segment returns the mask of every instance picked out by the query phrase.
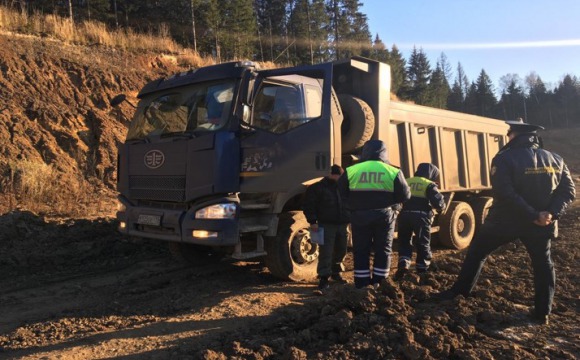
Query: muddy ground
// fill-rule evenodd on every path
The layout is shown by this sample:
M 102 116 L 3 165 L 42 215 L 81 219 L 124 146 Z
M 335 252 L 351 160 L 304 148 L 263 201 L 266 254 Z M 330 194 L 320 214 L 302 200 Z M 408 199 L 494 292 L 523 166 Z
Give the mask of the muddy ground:
M 308 358 L 335 359 L 447 359 L 576 359 L 580 354 L 578 272 L 580 225 L 580 204 L 578 200 L 561 223 L 561 237 L 553 243 L 553 254 L 558 276 L 554 310 L 549 326 L 539 326 L 529 323 L 526 315 L 534 301 L 529 259 L 521 243 L 506 246 L 489 259 L 473 298 L 437 303 L 428 299 L 431 293 L 448 287 L 457 275 L 464 252 L 435 248 L 435 257 L 441 271 L 421 276 L 410 274 L 402 282 L 393 282 L 380 289 L 355 290 L 352 284 L 352 262 L 349 254 L 346 276 L 350 284 L 333 286 L 326 296 L 314 295 L 315 284 L 282 282 L 272 277 L 260 262 L 235 262 L 226 260 L 210 266 L 189 267 L 175 262 L 163 243 L 125 240 L 115 232 L 115 223 L 111 218 L 48 220 L 24 211 L 6 213 L 0 217 L 0 352 L 0 358 L 15 359 L 302 359 Z

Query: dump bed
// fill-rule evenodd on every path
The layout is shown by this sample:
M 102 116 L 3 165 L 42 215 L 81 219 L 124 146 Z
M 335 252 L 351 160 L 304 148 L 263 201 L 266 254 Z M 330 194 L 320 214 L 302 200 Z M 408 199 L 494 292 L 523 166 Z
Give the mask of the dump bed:
M 391 100 L 391 74 L 389 65 L 377 61 L 359 57 L 352 58 L 334 63 L 333 71 L 333 86 L 338 94 L 345 93 L 362 99 L 371 108 L 376 120 L 372 138 L 386 141 L 390 161 L 394 165 L 399 166 L 407 177 L 412 176 L 419 163 L 428 162 L 435 164 L 441 171 L 440 186 L 443 191 L 477 191 L 491 188 L 489 170 L 492 158 L 507 141 L 506 135 L 508 127 L 503 121 L 495 119 L 428 107 L 400 101 Z
M 388 139 L 384 139 L 388 144 L 389 160 L 395 165 L 400 166 L 406 176 L 412 176 L 419 163 L 428 162 L 437 165 L 441 172 L 440 186 L 443 191 L 478 190 L 491 188 L 489 170 L 492 158 L 506 142 L 507 125 L 503 121 L 423 106 L 397 101 L 389 101 L 389 116 Z

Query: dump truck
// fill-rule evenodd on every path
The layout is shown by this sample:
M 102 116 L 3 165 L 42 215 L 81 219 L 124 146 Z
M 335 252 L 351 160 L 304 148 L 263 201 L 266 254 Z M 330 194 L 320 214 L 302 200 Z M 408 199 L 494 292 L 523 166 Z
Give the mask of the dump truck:
M 301 210 L 303 194 L 308 186 L 327 175 L 332 164 L 347 166 L 356 163 L 363 144 L 372 138 L 386 142 L 390 164 L 398 166 L 408 178 L 420 162 L 429 162 L 438 166 L 441 172 L 439 184 L 448 204 L 446 212 L 435 216 L 433 228 L 442 244 L 459 249 L 466 247 L 483 221 L 491 204 L 489 167 L 493 156 L 506 142 L 507 126 L 503 121 L 412 104 L 390 99 L 390 66 L 360 56 L 339 61 L 305 66 L 274 69 L 259 69 L 253 62 L 231 62 L 199 68 L 150 82 L 138 94 L 139 101 L 125 141 L 118 149 L 118 211 L 119 231 L 128 236 L 166 241 L 172 253 L 179 259 L 198 264 L 216 261 L 226 256 L 242 260 L 255 258 L 263 260 L 274 276 L 295 281 L 309 280 L 316 276 L 318 246 L 310 240 L 309 226 Z M 121 103 L 126 97 L 121 94 L 110 101 L 113 106 Z

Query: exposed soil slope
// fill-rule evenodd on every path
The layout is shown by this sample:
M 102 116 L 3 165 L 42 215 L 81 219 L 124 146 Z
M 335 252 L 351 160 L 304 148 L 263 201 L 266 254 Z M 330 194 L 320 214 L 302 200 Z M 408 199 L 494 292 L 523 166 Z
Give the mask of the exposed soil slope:
M 126 117 L 115 115 L 109 105 L 109 100 L 118 93 L 130 91 L 129 96 L 136 96 L 136 92 L 146 81 L 178 70 L 169 57 L 133 54 L 99 47 L 82 47 L 34 37 L 0 34 L 0 145 L 0 174 L 5 179 L 0 185 L 0 193 L 11 190 L 8 179 L 15 176 L 8 171 L 15 168 L 18 162 L 27 161 L 32 163 L 53 165 L 59 175 L 57 182 L 71 191 L 84 191 L 89 194 L 97 189 L 112 189 L 115 183 L 116 146 L 126 135 Z M 130 116 L 132 108 L 125 103 L 120 110 Z M 0 210 L 8 206 L 0 203 Z

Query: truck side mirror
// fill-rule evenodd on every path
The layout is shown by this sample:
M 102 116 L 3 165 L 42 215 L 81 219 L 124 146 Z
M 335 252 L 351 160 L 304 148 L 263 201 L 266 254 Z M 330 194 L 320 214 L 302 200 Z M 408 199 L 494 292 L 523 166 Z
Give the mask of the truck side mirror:
M 111 98 L 110 103 L 111 107 L 116 107 L 127 99 L 125 94 L 118 94 L 120 95 L 116 95 L 112 100 Z
M 125 94 L 118 94 L 120 95 L 116 95 L 114 98 L 110 100 L 110 106 L 115 108 L 123 102 L 126 101 L 127 97 Z M 126 102 L 134 108 L 136 108 L 136 106 L 129 101 Z

